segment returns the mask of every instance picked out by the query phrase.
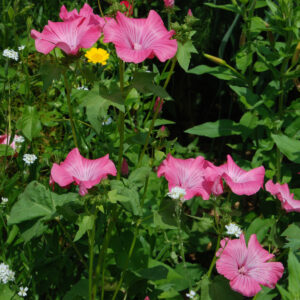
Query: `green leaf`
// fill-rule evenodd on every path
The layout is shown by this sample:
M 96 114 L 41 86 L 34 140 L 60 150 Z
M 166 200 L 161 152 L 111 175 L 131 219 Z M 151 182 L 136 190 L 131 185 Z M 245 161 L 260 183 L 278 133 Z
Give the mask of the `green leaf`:
M 92 90 L 87 93 L 87 94 L 83 99 L 82 106 L 86 107 L 86 112 L 88 120 L 91 124 L 97 133 L 99 134 L 102 126 L 102 123 L 107 116 L 107 112 L 109 107 L 111 103 L 100 96 L 97 90 L 97 88 L 93 88 Z
M 271 300 L 275 298 L 278 294 L 275 289 L 271 289 L 267 287 L 262 286 L 262 290 L 257 294 L 256 299 L 257 300 Z
M 88 295 L 89 283 L 88 279 L 80 279 L 76 284 L 72 286 L 72 287 L 66 294 L 63 299 L 64 300 L 80 300 L 84 299 L 86 300 L 88 299 Z
M 132 213 L 132 214 L 136 216 L 140 216 L 142 215 L 142 211 L 139 200 L 139 195 L 137 191 L 136 190 L 127 188 L 123 186 L 119 186 L 117 189 L 114 189 L 108 193 L 109 200 L 113 203 L 119 202 L 126 210 Z
M 177 229 L 177 224 L 175 214 L 175 208 L 176 204 L 174 200 L 170 199 L 164 199 L 161 204 L 158 211 L 155 211 L 153 221 L 155 226 L 161 229 Z
M 133 184 L 138 187 L 141 187 L 145 185 L 145 181 L 148 176 L 150 175 L 151 169 L 150 167 L 145 167 L 145 166 L 137 169 L 130 173 L 128 180 Z
M 242 300 L 243 296 L 240 294 L 232 290 L 227 279 L 222 276 L 218 276 L 216 277 L 215 277 L 209 288 L 209 291 L 211 299 L 215 300 L 229 300 L 227 299 L 234 300 Z
M 265 237 L 266 237 L 268 232 L 275 221 L 274 219 L 264 219 L 257 217 L 259 218 L 254 219 L 248 228 L 245 237 L 245 238 L 247 242 L 252 234 L 256 234 L 258 241 L 261 243 Z
M 39 119 L 39 114 L 35 106 L 25 106 L 23 112 L 22 117 L 18 120 L 17 125 L 17 129 L 22 130 L 23 134 L 31 141 L 32 141 L 32 139 L 39 136 L 42 129 L 42 127 L 41 123 Z
M 283 134 L 279 135 L 271 134 L 272 138 L 281 152 L 291 161 L 295 162 L 296 163 L 300 163 L 300 141 L 289 137 Z
M 74 238 L 74 242 L 78 241 L 87 231 L 92 230 L 94 222 L 95 222 L 95 216 L 93 215 L 80 215 L 76 223 L 79 227 L 79 228 Z
M 0 300 L 8 300 L 13 299 L 17 300 L 24 299 L 22 296 L 22 298 L 17 295 L 15 295 L 15 292 L 11 290 L 8 284 L 0 284 Z
M 258 125 L 259 120 L 258 118 L 253 112 L 249 111 L 248 111 L 241 117 L 240 122 L 242 133 L 242 137 L 244 141 L 250 136 L 253 131 Z
M 224 136 L 237 135 L 241 134 L 241 127 L 236 123 L 231 120 L 222 119 L 215 122 L 208 122 L 191 128 L 185 131 L 186 133 L 213 138 L 220 137 Z
M 279 291 L 282 298 L 282 300 L 294 300 L 288 291 L 279 285 L 277 284 L 276 286 Z
M 300 139 L 300 118 L 297 118 L 286 128 L 285 133 L 288 136 L 295 139 Z
M 229 69 L 223 66 L 212 67 L 205 65 L 201 65 L 187 71 L 187 73 L 196 74 L 196 75 L 209 74 L 216 77 L 217 78 L 223 80 L 230 80 L 237 79 L 237 77 L 235 73 Z
M 198 53 L 191 40 L 190 40 L 183 44 L 181 42 L 177 42 L 178 44 L 178 50 L 176 55 L 178 60 L 179 65 L 186 71 L 187 71 L 190 63 L 192 53 Z
M 52 84 L 53 80 L 58 80 L 60 77 L 62 73 L 63 69 L 62 67 L 54 62 L 46 62 L 40 66 L 40 73 L 42 78 L 43 84 L 43 89 L 44 91 L 48 89 Z
M 288 269 L 289 273 L 288 282 L 289 280 L 288 289 L 289 291 L 292 296 L 292 299 L 300 299 L 300 275 L 299 277 L 300 271 L 300 263 L 299 261 L 292 251 L 289 252 L 288 263 Z
M 137 90 L 142 93 L 150 93 L 154 94 L 154 95 L 165 99 L 167 98 L 171 98 L 164 88 L 155 84 L 154 81 L 155 74 L 154 73 L 142 72 L 136 72 L 134 76 L 132 83 L 132 86 Z
M 251 65 L 252 61 L 252 57 L 253 53 L 248 53 L 248 50 L 245 48 L 241 50 L 237 53 L 235 60 L 236 58 L 236 64 L 238 69 L 241 70 L 241 71 L 243 75 L 246 71 L 249 65 Z
M 15 153 L 13 148 L 8 145 L 4 144 L 0 144 L 0 157 L 3 156 L 13 156 L 14 154 Z
M 70 202 L 76 201 L 78 198 L 78 194 L 70 193 L 59 195 L 49 191 L 46 187 L 36 181 L 33 181 L 28 185 L 23 193 L 19 197 L 17 202 L 13 206 L 11 210 L 10 214 L 8 218 L 8 225 L 18 224 L 19 223 L 35 219 L 41 219 L 46 221 L 54 219 L 57 215 L 57 208 L 62 206 Z
M 261 99 L 259 102 L 259 98 L 258 95 L 254 94 L 251 90 L 245 87 L 230 85 L 230 88 L 239 96 L 239 100 L 246 108 L 247 109 L 254 109 L 254 108 L 259 106 L 259 105 L 263 104 L 263 101 Z
M 237 13 L 240 13 L 239 9 L 234 5 L 233 4 L 217 5 L 216 5 L 212 3 L 203 3 L 207 6 L 214 8 L 216 8 L 229 11 L 239 14 Z
M 287 229 L 280 235 L 285 236 L 289 243 L 285 244 L 284 248 L 290 248 L 295 251 L 296 250 L 300 248 L 300 227 L 294 223 L 290 225 L 289 225 Z

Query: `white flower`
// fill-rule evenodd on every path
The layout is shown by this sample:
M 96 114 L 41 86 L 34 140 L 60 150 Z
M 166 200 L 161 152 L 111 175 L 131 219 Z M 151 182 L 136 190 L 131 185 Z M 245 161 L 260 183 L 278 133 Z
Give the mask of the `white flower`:
M 191 299 L 194 299 L 195 295 L 196 297 L 196 292 L 192 290 L 190 292 L 186 294 L 187 297 Z
M 167 193 L 168 196 L 173 199 L 180 199 L 182 202 L 184 199 L 184 195 L 185 197 L 186 193 L 185 189 L 184 189 L 180 187 L 173 187 L 171 191 L 172 192 Z
M 2 204 L 4 204 L 4 205 L 8 202 L 8 198 L 2 197 L 1 200 Z
M 26 297 L 27 295 L 28 287 L 25 287 L 21 286 L 19 290 L 18 295 L 22 297 Z
M 225 232 L 229 235 L 235 235 L 236 238 L 239 238 L 242 233 L 242 232 L 241 228 L 237 225 L 233 223 L 228 224 L 230 225 L 225 225 L 227 232 Z
M 24 50 L 25 46 L 26 45 L 22 45 L 18 47 L 19 52 L 20 51 Z
M 23 162 L 24 160 L 25 164 L 30 165 L 34 163 L 37 158 L 38 157 L 34 154 L 24 154 L 23 157 Z
M 108 118 L 103 121 L 105 122 L 102 122 L 102 125 L 110 125 L 113 121 L 111 117 L 108 117 Z
M 17 143 L 23 143 L 25 140 L 26 139 L 22 136 L 15 136 L 14 138 L 14 142 Z
M 6 284 L 6 283 L 10 281 L 14 281 L 15 277 L 15 272 L 11 271 L 9 268 L 9 266 L 3 263 L 1 263 L 0 266 L 0 283 Z
M 19 56 L 18 52 L 15 51 L 11 49 L 5 49 L 3 52 L 3 56 L 6 57 L 7 57 L 16 61 L 18 61 L 19 57 Z
M 89 90 L 88 87 L 84 86 L 81 86 L 77 87 L 77 90 L 87 90 L 85 91 Z

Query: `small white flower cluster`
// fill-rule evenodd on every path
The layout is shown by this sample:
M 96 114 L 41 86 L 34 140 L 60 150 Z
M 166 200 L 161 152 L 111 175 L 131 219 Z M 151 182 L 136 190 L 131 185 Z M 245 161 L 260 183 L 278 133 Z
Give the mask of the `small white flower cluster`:
M 194 299 L 196 295 L 196 292 L 192 290 L 190 292 L 186 294 L 186 297 L 192 299 Z
M 103 123 L 102 121 L 102 125 L 106 126 L 104 125 L 110 125 L 113 121 L 111 117 L 109 117 L 105 120 L 104 121 Z
M 19 56 L 18 52 L 15 51 L 11 49 L 5 49 L 3 52 L 3 56 L 14 60 L 17 61 L 19 60 Z
M 173 187 L 171 191 L 172 192 L 167 193 L 168 196 L 173 199 L 178 199 L 182 201 L 184 200 L 184 195 L 185 197 L 186 193 L 185 189 L 184 189 L 180 187 Z
M 84 86 L 81 86 L 77 87 L 77 90 L 84 90 L 88 91 L 89 90 L 88 87 Z
M 239 238 L 242 233 L 242 232 L 241 228 L 237 225 L 233 223 L 228 224 L 230 225 L 225 225 L 226 230 L 227 230 L 226 234 L 231 235 L 235 235 L 236 238 Z
M 19 289 L 18 295 L 21 297 L 26 297 L 27 295 L 28 287 L 23 287 L 22 285 Z
M 8 202 L 8 198 L 2 197 L 1 198 L 1 204 L 4 205 Z
M 17 143 L 23 143 L 25 140 L 26 139 L 22 136 L 15 136 L 14 138 L 14 142 Z
M 37 158 L 38 157 L 34 154 L 24 154 L 23 157 L 23 162 L 24 160 L 25 164 L 30 165 L 34 163 Z
M 18 50 L 21 51 L 25 49 L 25 45 L 22 45 L 18 47 Z
M 15 277 L 15 272 L 9 269 L 9 266 L 3 263 L 1 263 L 0 266 L 0 283 L 6 284 L 7 283 L 10 281 L 14 281 Z

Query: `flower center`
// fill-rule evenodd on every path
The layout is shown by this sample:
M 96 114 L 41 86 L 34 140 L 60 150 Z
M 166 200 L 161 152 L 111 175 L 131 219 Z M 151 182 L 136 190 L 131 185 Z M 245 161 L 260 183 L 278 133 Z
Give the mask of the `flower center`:
M 142 45 L 138 43 L 134 43 L 133 47 L 135 51 L 136 50 L 141 50 L 142 49 Z
M 239 268 L 238 272 L 243 275 L 247 274 L 246 273 L 245 267 L 243 266 L 240 268 Z

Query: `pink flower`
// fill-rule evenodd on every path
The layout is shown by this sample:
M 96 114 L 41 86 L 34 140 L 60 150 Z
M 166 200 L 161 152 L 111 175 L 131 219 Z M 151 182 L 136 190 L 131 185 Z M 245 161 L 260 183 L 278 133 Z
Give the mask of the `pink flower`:
M 233 160 L 230 155 L 227 155 L 227 163 L 219 167 L 219 172 L 233 192 L 238 195 L 252 195 L 256 193 L 263 185 L 265 170 L 263 166 L 253 169 L 249 171 L 246 171 L 240 168 Z
M 79 194 L 83 196 L 88 193 L 88 189 L 89 189 L 98 184 L 99 184 L 102 179 L 106 178 L 108 174 L 115 176 L 117 172 L 116 168 L 114 164 L 109 158 L 108 154 L 101 158 L 93 160 L 87 159 L 81 156 L 78 149 L 76 147 L 68 154 L 64 162 L 59 165 L 54 163 L 51 170 L 51 174 L 50 183 L 55 182 L 62 187 L 65 187 L 75 181 L 75 185 L 79 185 Z
M 189 16 L 193 16 L 192 10 L 190 9 L 189 8 L 187 15 Z
M 150 299 L 147 295 L 144 300 L 150 300 Z
M 121 1 L 120 3 L 121 5 L 125 5 L 125 7 L 126 7 L 128 11 L 128 15 L 131 16 L 133 13 L 133 8 L 131 4 L 127 1 L 123 0 L 125 1 Z
M 162 99 L 159 97 L 158 96 L 155 102 L 154 107 L 153 109 L 155 113 L 158 108 L 158 113 L 161 112 L 163 105 L 164 102 L 163 99 Z
M 243 233 L 239 239 L 221 241 L 221 248 L 217 253 L 218 258 L 216 265 L 217 271 L 228 279 L 230 280 L 230 285 L 233 290 L 238 292 L 247 297 L 252 297 L 258 293 L 261 289 L 261 285 L 266 286 L 270 288 L 274 288 L 278 280 L 282 277 L 284 269 L 283 265 L 279 262 L 267 262 L 275 256 L 264 249 L 259 243 L 255 234 L 252 234 L 249 240 L 247 248 Z
M 66 13 L 61 13 L 63 17 L 68 19 L 68 21 L 60 22 L 56 22 L 48 21 L 48 25 L 46 25 L 41 33 L 35 30 L 31 30 L 31 36 L 35 41 L 36 50 L 46 55 L 56 47 L 62 49 L 66 54 L 71 55 L 76 55 L 80 48 L 89 48 L 98 40 L 101 35 L 102 30 L 100 26 L 96 24 L 90 24 L 91 17 L 76 16 L 76 13 L 73 11 L 69 13 L 69 17 L 66 16 Z
M 8 145 L 10 138 L 10 136 L 6 134 L 5 135 L 1 135 L 0 138 L 0 144 L 4 145 Z M 13 149 L 16 150 L 16 147 L 14 139 L 9 146 Z
M 75 9 L 69 12 L 68 11 L 64 4 L 61 8 L 59 16 L 64 21 L 71 21 L 79 17 L 83 17 L 88 19 L 89 20 L 88 24 L 91 25 L 99 25 L 102 31 L 104 24 L 111 18 L 106 17 L 106 22 L 104 19 L 97 15 L 93 13 L 93 10 L 86 2 L 79 12 Z
M 288 212 L 297 211 L 295 212 L 300 212 L 300 200 L 298 200 L 294 199 L 294 194 L 291 194 L 287 183 L 281 185 L 278 183 L 274 184 L 270 179 L 265 185 L 267 191 L 278 198 L 281 202 L 283 210 L 284 209 Z
M 207 165 L 209 164 L 203 157 L 199 156 L 195 159 L 192 158 L 188 159 L 182 159 L 174 158 L 169 154 L 159 167 L 157 173 L 158 177 L 165 176 L 168 182 L 169 194 L 171 198 L 173 193 L 180 193 L 184 200 L 188 200 L 196 196 L 201 196 L 204 200 L 208 200 L 212 191 L 212 182 L 209 180 L 213 178 L 211 167 Z M 205 176 L 209 173 L 208 179 Z M 215 176 L 219 176 L 216 173 Z
M 117 12 L 116 20 L 112 19 L 105 25 L 103 30 L 104 34 L 104 42 L 106 43 L 111 42 L 115 44 L 117 54 L 123 61 L 128 62 L 140 63 L 141 62 L 148 58 L 152 58 L 155 56 L 162 62 L 163 62 L 173 57 L 177 51 L 177 41 L 170 39 L 175 32 L 173 31 L 168 31 L 165 27 L 161 18 L 154 10 L 151 10 L 147 18 L 145 19 L 135 19 L 126 17 L 123 13 Z
M 176 1 L 172 0 L 164 0 L 164 4 L 166 8 L 172 8 L 174 6 L 174 2 Z
M 167 129 L 166 128 L 163 124 L 163 126 L 161 126 L 160 131 L 163 132 Z

